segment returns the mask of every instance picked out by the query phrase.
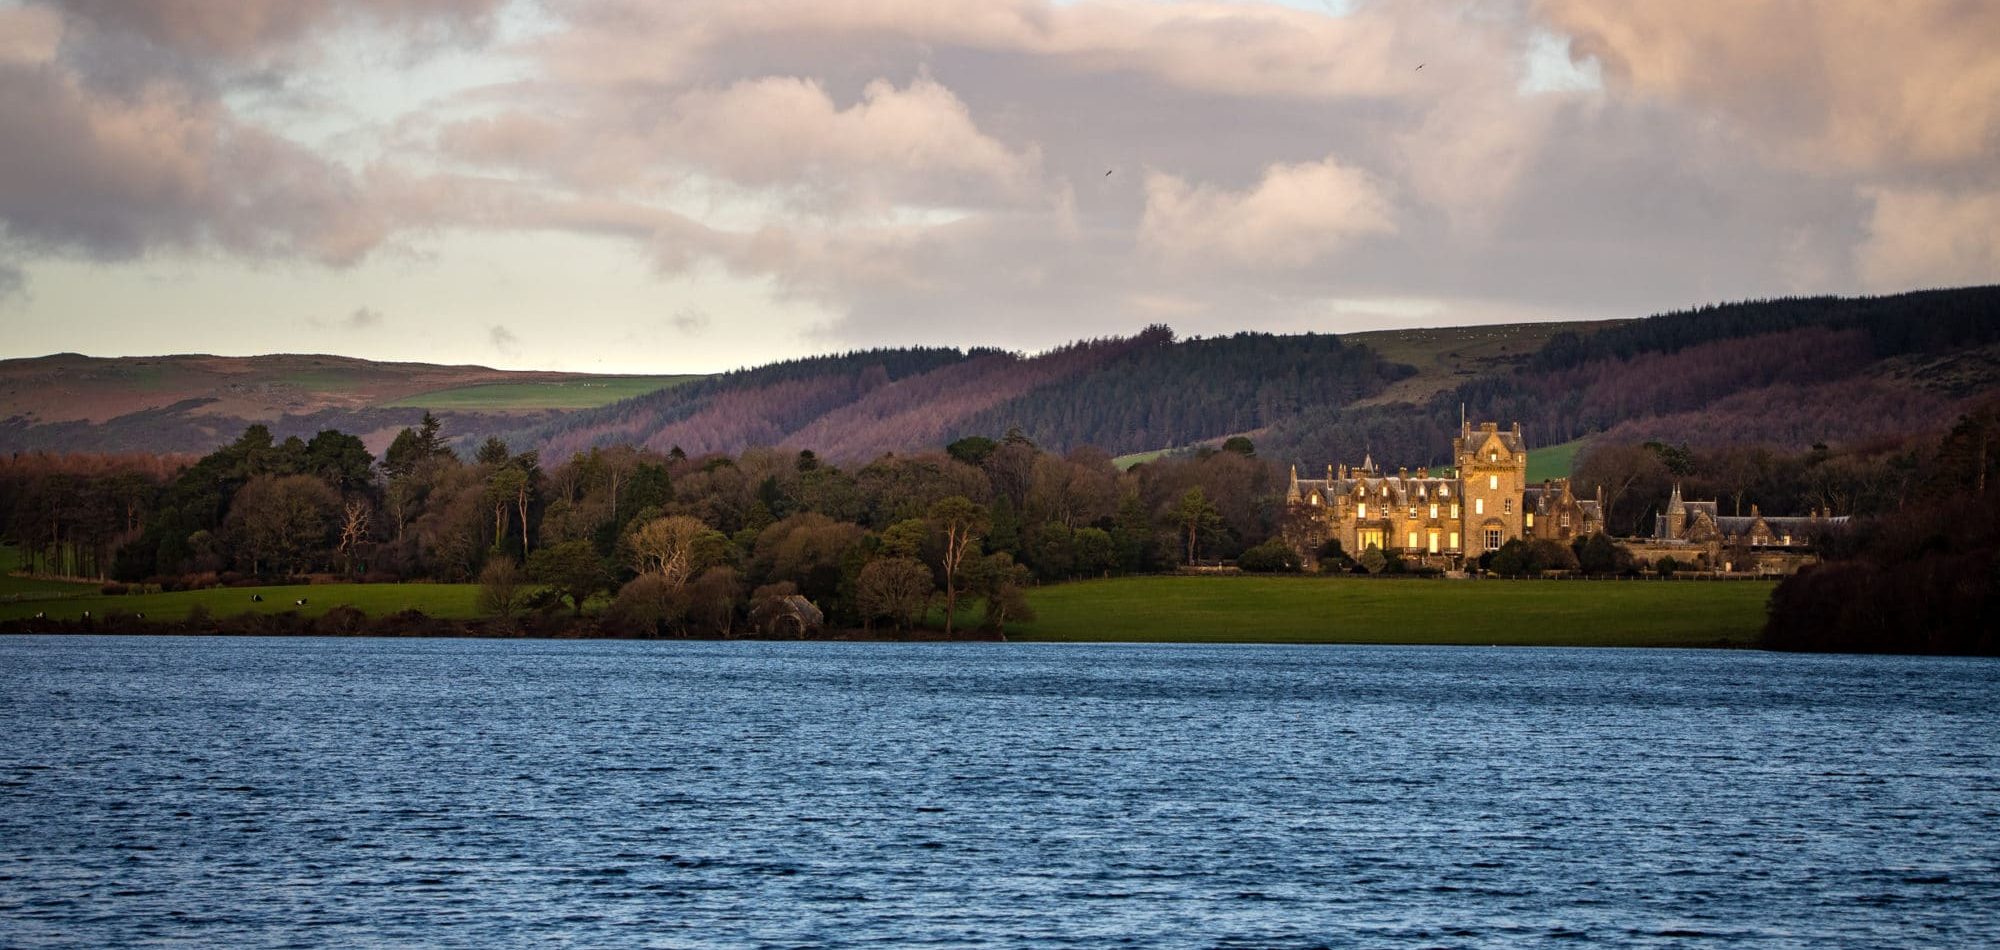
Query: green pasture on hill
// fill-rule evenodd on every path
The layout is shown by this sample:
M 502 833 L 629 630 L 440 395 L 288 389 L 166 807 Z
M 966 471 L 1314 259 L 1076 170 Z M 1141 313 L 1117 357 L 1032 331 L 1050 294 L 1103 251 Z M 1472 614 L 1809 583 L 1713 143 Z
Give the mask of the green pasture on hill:
M 1530 449 L 1526 477 L 1531 484 L 1554 478 L 1565 478 L 1571 476 L 1576 456 L 1588 439 L 1579 439 L 1556 445 Z
M 495 383 L 454 387 L 410 396 L 384 404 L 387 408 L 417 408 L 451 410 L 490 410 L 581 409 L 593 408 L 683 384 L 703 377 L 696 375 L 666 375 L 662 376 L 626 376 L 586 377 L 555 381 Z
M 1271 576 L 1152 576 L 1089 581 L 1036 588 L 1029 597 L 1038 619 L 1009 627 L 1010 638 L 1053 641 L 1247 642 L 1672 647 L 1751 646 L 1757 640 L 1773 583 L 1753 581 L 1591 581 Z
M 436 618 L 469 619 L 480 616 L 476 608 L 477 584 L 343 584 L 275 586 L 109 596 L 95 593 L 82 596 L 0 602 L 0 620 L 29 618 L 39 611 L 54 619 L 77 619 L 87 610 L 96 618 L 144 613 L 148 620 L 180 620 L 197 604 L 204 605 L 212 616 L 220 618 L 248 612 L 272 614 L 295 610 L 304 616 L 315 617 L 338 605 L 354 606 L 374 619 L 411 608 Z M 294 604 L 300 597 L 309 601 L 303 608 Z M 263 597 L 261 602 L 251 600 L 254 594 Z

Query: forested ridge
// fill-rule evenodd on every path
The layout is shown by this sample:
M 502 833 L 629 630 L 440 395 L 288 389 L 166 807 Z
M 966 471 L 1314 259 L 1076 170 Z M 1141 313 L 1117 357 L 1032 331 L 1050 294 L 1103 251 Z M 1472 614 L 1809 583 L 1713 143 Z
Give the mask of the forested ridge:
M 1313 462 L 1359 458 L 1365 452 L 1411 465 L 1446 462 L 1461 416 L 1521 422 L 1531 445 L 1558 444 L 1591 435 L 1624 442 L 1653 440 L 1702 445 L 1765 444 L 1792 451 L 1816 444 L 1855 443 L 1942 428 L 1994 392 L 2000 361 L 2000 287 L 1979 287 L 1870 298 L 1796 298 L 1717 305 L 1619 324 L 1588 335 L 1558 334 L 1519 368 L 1469 380 L 1423 404 L 1310 409 L 1276 426 L 1260 441 L 1270 455 Z M 1929 371 L 1929 361 L 1951 363 L 1949 372 Z
M 1155 326 L 1129 338 L 1083 341 L 1031 356 L 988 350 L 873 350 L 740 371 L 567 417 L 510 438 L 560 453 L 620 443 L 693 453 L 734 452 L 761 446 L 803 447 L 840 460 L 864 460 L 885 452 L 918 452 L 968 435 L 997 435 L 1017 429 L 1041 444 L 1064 449 L 1089 445 L 1115 453 L 1169 447 L 1261 428 L 1311 407 L 1342 406 L 1413 372 L 1327 334 L 1284 336 L 1256 333 L 1180 341 L 1168 327 Z

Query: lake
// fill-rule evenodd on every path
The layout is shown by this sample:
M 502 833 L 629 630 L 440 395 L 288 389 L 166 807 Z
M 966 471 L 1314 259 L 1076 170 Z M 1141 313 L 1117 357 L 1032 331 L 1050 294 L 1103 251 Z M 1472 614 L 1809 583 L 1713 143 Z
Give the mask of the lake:
M 0 639 L 0 944 L 358 945 L 1256 947 L 1968 945 L 2000 943 L 2000 661 L 1703 651 L 1351 647 L 15 637 Z

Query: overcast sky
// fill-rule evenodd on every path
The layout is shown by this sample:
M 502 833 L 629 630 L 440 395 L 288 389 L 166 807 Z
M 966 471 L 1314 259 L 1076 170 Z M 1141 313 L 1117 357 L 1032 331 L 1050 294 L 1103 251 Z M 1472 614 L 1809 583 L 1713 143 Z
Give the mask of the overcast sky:
M 1628 316 L 1705 302 L 1782 294 L 1875 292 L 2000 280 L 2000 6 L 1962 0 L 1536 0 L 1286 3 L 994 0 L 0 0 L 0 355 L 308 352 L 529 368 L 657 372 L 713 370 L 826 350 L 918 343 L 1036 348 L 1168 322 L 1184 335 Z

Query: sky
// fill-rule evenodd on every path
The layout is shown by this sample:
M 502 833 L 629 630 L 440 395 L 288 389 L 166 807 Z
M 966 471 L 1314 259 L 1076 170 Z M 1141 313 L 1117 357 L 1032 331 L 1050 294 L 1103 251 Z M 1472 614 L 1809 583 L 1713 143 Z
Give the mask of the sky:
M 1707 302 L 1794 294 L 1869 293 L 2000 281 L 2000 2 L 1960 0 L 1520 0 L 1217 2 L 1138 0 L 0 0 L 0 356 L 291 352 L 598 372 L 704 372 L 827 351 L 918 344 L 1036 349 L 1168 323 L 1184 336 L 1638 316 Z

